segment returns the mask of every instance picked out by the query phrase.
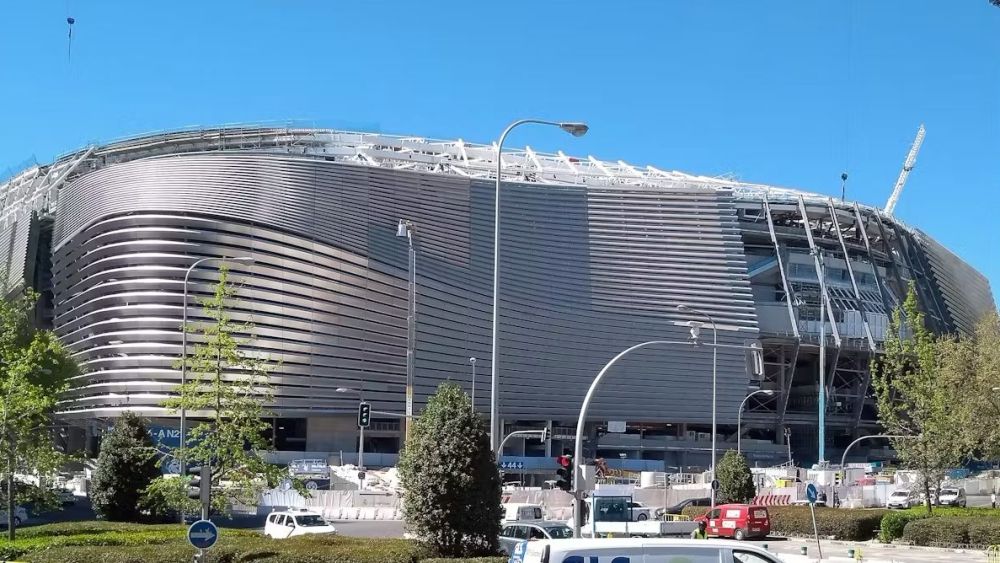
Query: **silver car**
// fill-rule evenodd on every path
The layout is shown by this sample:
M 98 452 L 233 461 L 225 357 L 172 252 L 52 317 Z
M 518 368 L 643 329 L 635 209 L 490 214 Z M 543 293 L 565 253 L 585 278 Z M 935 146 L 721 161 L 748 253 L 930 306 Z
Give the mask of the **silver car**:
M 562 523 L 544 521 L 532 522 L 523 522 L 508 523 L 502 527 L 499 539 L 501 553 L 505 555 L 510 555 L 518 543 L 525 541 L 552 539 L 573 539 L 573 530 Z
M 943 487 L 937 497 L 938 503 L 942 506 L 950 506 L 967 507 L 967 502 L 966 493 L 964 488 Z

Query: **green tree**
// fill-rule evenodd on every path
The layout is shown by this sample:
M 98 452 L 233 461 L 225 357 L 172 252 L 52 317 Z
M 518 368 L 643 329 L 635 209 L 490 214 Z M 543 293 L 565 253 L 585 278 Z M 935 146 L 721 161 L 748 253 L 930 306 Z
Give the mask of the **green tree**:
M 15 536 L 14 508 L 17 504 L 18 488 L 14 482 L 14 474 L 35 474 L 43 477 L 54 472 L 62 465 L 66 458 L 55 446 L 52 433 L 52 416 L 59 394 L 67 388 L 67 380 L 79 371 L 76 364 L 51 331 L 41 330 L 34 324 L 37 295 L 29 288 L 12 296 L 0 299 L 0 472 L 5 483 L 8 538 L 13 540 Z
M 947 470 L 960 464 L 972 450 L 973 444 L 968 430 L 971 426 L 971 412 L 963 392 L 965 375 L 956 356 L 958 352 L 955 341 L 949 338 L 936 339 L 925 327 L 923 314 L 919 310 L 915 289 L 912 283 L 902 308 L 893 312 L 884 344 L 884 355 L 872 361 L 872 381 L 876 396 L 879 420 L 888 434 L 902 436 L 890 440 L 904 466 L 917 471 L 920 477 L 918 484 L 925 493 L 927 512 L 931 513 L 930 490 L 942 481 Z
M 483 422 L 472 410 L 469 398 L 457 384 L 443 383 L 429 400 L 426 408 L 414 424 L 399 463 L 405 521 L 408 529 L 443 557 L 490 555 L 497 553 L 501 508 L 501 486 L 499 473 Z
M 957 378 L 961 379 L 964 392 L 961 405 L 971 407 L 974 423 L 963 430 L 974 435 L 974 454 L 981 459 L 995 459 L 1000 456 L 1000 374 L 1000 324 L 1000 315 L 994 310 L 983 316 L 976 325 L 973 332 L 941 343 L 942 365 Z
M 127 410 L 116 421 L 112 430 L 103 438 L 92 483 L 91 500 L 95 513 L 101 518 L 111 521 L 137 521 L 140 517 L 140 504 L 144 491 L 160 473 L 157 467 L 156 452 L 144 419 Z
M 718 464 L 716 472 L 716 477 L 719 482 L 719 488 L 717 492 L 717 504 L 732 503 L 746 503 L 752 500 L 756 494 L 756 489 L 750 467 L 745 456 L 733 450 L 728 450 Z
M 250 343 L 245 335 L 252 335 L 253 324 L 233 322 L 228 312 L 237 291 L 229 281 L 228 270 L 223 264 L 213 296 L 199 300 L 210 322 L 193 324 L 183 328 L 194 335 L 197 345 L 187 359 L 188 382 L 178 387 L 176 396 L 165 401 L 164 405 L 174 413 L 186 408 L 188 415 L 202 417 L 187 433 L 186 442 L 173 452 L 174 457 L 187 461 L 189 466 L 212 462 L 212 503 L 214 511 L 227 512 L 232 504 L 256 505 L 263 490 L 277 485 L 287 474 L 286 470 L 265 462 L 258 453 L 271 448 L 266 436 L 269 415 L 264 406 L 271 401 L 273 390 L 268 378 L 268 362 L 241 349 Z M 147 490 L 151 503 L 184 511 L 191 506 L 184 492 L 190 476 L 164 477 L 156 480 Z

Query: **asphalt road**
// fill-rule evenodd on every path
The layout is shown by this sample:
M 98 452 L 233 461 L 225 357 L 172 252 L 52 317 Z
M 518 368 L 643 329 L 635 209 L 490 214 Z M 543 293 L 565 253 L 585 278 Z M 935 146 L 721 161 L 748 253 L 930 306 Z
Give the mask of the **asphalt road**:
M 374 521 L 354 520 L 352 521 L 336 521 L 333 523 L 338 533 L 345 536 L 372 537 L 403 538 L 403 521 Z

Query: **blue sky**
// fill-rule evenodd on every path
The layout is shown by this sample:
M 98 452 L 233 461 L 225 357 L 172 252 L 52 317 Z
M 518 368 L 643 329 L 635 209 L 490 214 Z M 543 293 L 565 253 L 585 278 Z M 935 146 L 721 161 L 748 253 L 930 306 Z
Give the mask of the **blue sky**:
M 926 123 L 928 138 L 895 214 L 931 234 L 986 274 L 1000 296 L 997 207 L 1000 199 L 1000 10 L 984 0 L 776 1 L 667 1 L 341 2 L 36 0 L 4 3 L 0 15 L 0 171 L 33 158 L 41 162 L 87 143 L 182 126 L 270 120 L 485 142 L 493 140 L 511 119 L 528 116 L 587 120 L 592 129 L 582 140 L 540 128 L 519 130 L 508 143 L 711 175 L 733 173 L 742 179 L 839 195 L 841 171 L 849 172 L 848 197 L 870 204 L 884 204 L 920 122 Z M 76 18 L 71 60 L 67 61 L 67 15 Z

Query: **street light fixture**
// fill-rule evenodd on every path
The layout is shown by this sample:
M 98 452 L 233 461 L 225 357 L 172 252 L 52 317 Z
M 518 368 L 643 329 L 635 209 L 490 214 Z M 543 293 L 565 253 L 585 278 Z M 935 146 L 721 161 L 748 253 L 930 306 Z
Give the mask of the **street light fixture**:
M 187 320 L 189 275 L 201 264 L 212 261 L 229 261 L 245 263 L 254 263 L 254 258 L 248 256 L 231 258 L 225 257 L 205 257 L 194 262 L 186 271 L 183 284 L 182 327 L 181 387 L 187 383 L 186 373 L 187 369 L 186 361 L 187 357 Z M 186 447 L 186 408 L 182 405 L 180 412 L 180 445 L 182 449 Z M 182 455 L 180 461 L 180 474 L 185 475 L 186 465 L 185 456 Z
M 717 416 L 717 327 L 713 318 L 707 313 L 684 304 L 681 304 L 676 307 L 679 311 L 696 314 L 700 315 L 707 318 L 712 327 L 713 333 L 712 374 L 712 437 L 711 460 L 711 476 L 713 484 L 716 479 L 716 466 Z M 714 510 L 716 493 L 714 488 L 712 488 L 711 497 L 711 509 Z M 691 332 L 694 339 L 697 339 L 699 333 L 692 324 Z
M 405 413 L 406 415 L 404 437 L 404 443 L 409 437 L 411 429 L 411 423 L 413 412 L 413 393 L 415 358 L 415 349 L 416 329 L 415 325 L 416 305 L 416 252 L 414 246 L 414 228 L 412 222 L 400 219 L 397 226 L 396 237 L 406 237 L 408 244 L 408 300 L 407 323 L 406 381 Z
M 768 390 L 760 389 L 749 394 L 744 398 L 740 405 L 738 413 L 738 429 L 737 436 L 738 442 L 737 453 L 741 453 L 741 418 L 744 407 L 748 399 L 753 396 L 759 394 L 763 394 L 767 396 L 772 396 L 775 394 L 773 390 Z
M 589 126 L 581 122 L 559 122 L 535 119 L 522 119 L 511 122 L 502 133 L 497 144 L 497 163 L 495 193 L 494 225 L 493 272 L 492 342 L 491 347 L 491 388 L 490 411 L 490 442 L 491 450 L 497 451 L 499 432 L 497 425 L 499 390 L 499 361 L 498 332 L 499 310 L 499 260 L 500 238 L 500 191 L 502 180 L 502 151 L 504 142 L 509 133 L 515 128 L 521 125 L 531 123 L 558 127 L 576 137 L 583 136 L 589 130 Z

